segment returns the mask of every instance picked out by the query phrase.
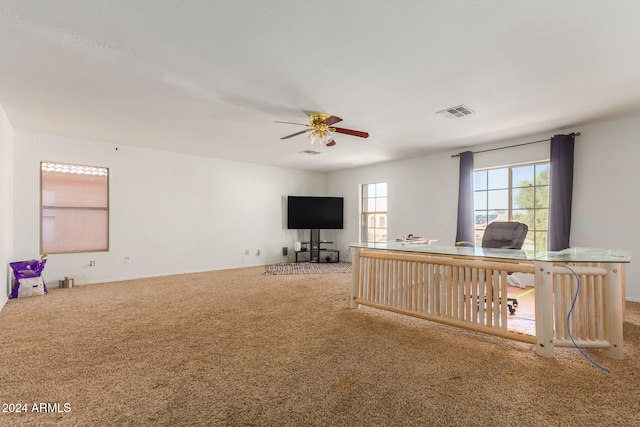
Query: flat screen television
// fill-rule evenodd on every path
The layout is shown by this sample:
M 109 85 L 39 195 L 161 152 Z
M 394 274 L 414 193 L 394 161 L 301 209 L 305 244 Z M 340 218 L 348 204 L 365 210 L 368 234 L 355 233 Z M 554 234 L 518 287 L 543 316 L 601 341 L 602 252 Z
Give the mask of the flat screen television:
M 343 229 L 343 197 L 323 197 L 301 196 L 288 196 L 287 221 L 288 229 Z

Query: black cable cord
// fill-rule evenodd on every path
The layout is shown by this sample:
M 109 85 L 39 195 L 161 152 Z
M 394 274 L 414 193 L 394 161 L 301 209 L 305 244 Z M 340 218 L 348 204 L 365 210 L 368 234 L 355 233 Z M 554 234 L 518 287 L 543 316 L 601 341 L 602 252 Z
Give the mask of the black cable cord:
M 568 334 L 571 340 L 574 345 L 587 360 L 595 366 L 607 373 L 610 373 L 610 370 L 600 365 L 589 357 L 577 344 L 573 338 L 571 334 L 570 325 L 570 318 L 575 306 L 578 294 L 580 287 L 580 282 L 579 278 L 577 274 L 574 270 L 567 266 L 561 265 L 561 267 L 565 268 L 571 271 L 575 278 L 577 284 L 575 294 L 572 302 L 571 307 L 567 316 L 567 328 Z

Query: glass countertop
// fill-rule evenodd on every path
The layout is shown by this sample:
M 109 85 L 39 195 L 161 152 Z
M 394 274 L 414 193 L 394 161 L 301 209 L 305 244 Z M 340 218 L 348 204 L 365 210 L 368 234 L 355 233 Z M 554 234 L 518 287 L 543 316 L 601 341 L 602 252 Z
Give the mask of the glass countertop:
M 461 256 L 502 259 L 521 261 L 575 262 L 630 263 L 632 251 L 616 249 L 574 247 L 555 252 L 549 251 L 539 251 L 504 249 L 494 249 L 474 247 L 445 246 L 421 243 L 403 242 L 391 242 L 384 244 L 358 243 L 351 244 L 350 247 L 364 249 L 388 250 L 439 255 Z
M 629 263 L 631 260 L 632 252 L 628 250 L 601 248 L 573 247 L 561 251 L 553 252 L 551 251 L 539 253 L 536 259 L 540 261 L 561 262 L 593 262 L 616 263 Z

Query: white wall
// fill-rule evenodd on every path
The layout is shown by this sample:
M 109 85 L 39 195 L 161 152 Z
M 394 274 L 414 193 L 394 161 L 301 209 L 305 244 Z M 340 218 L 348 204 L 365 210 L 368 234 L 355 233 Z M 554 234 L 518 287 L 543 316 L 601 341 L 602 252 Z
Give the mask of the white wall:
M 94 253 L 49 255 L 44 275 L 46 281 L 52 285 L 67 275 L 80 284 L 266 264 L 283 261 L 282 246 L 292 248 L 294 239 L 283 221 L 283 198 L 290 194 L 325 194 L 325 174 L 257 165 L 132 147 L 123 147 L 97 142 L 15 131 L 14 195 L 15 239 L 13 256 L 18 259 L 30 259 L 39 256 L 39 165 L 41 161 L 49 161 L 108 167 L 110 171 L 110 251 Z M 125 265 L 124 258 L 130 256 L 130 263 Z M 95 261 L 95 267 L 89 267 L 90 261 Z M 261 256 L 255 255 L 260 248 Z
M 572 219 L 571 242 L 572 246 L 589 246 L 618 248 L 632 250 L 634 254 L 631 263 L 626 267 L 627 298 L 640 302 L 640 200 L 638 196 L 640 183 L 640 115 L 605 122 L 600 124 L 581 127 L 582 134 L 577 140 L 575 153 L 573 215 Z
M 581 136 L 576 138 L 573 211 L 571 238 L 571 246 L 604 247 L 632 250 L 636 256 L 627 267 L 627 299 L 640 302 L 640 229 L 639 225 L 640 200 L 637 196 L 637 188 L 640 184 L 640 146 L 637 142 L 640 135 L 640 115 L 631 116 L 554 132 L 559 133 L 581 132 Z M 345 197 L 345 229 L 336 237 L 346 259 L 348 244 L 359 240 L 359 224 L 358 209 L 360 184 L 384 181 L 388 182 L 388 237 L 411 233 L 438 240 L 438 244 L 451 245 L 455 241 L 456 225 L 459 160 L 450 156 L 463 149 L 401 161 L 332 173 L 327 176 L 327 191 Z M 540 143 L 474 155 L 474 168 L 493 167 L 549 159 L 549 143 Z M 550 138 L 553 134 L 544 134 L 472 148 L 472 152 Z
M 292 247 L 296 238 L 284 225 L 285 196 L 291 194 L 345 196 L 345 229 L 323 237 L 337 242 L 343 259 L 349 259 L 348 244 L 359 239 L 359 184 L 384 181 L 389 183 L 389 237 L 410 232 L 438 240 L 438 244 L 453 244 L 456 230 L 458 159 L 449 157 L 460 150 L 332 173 L 328 175 L 128 147 L 117 147 L 110 144 L 13 131 L 3 113 L 0 117 L 1 200 L 10 200 L 12 175 L 7 171 L 13 169 L 14 212 L 0 211 L 0 228 L 3 243 L 0 247 L 2 262 L 39 256 L 39 161 L 46 160 L 110 167 L 111 177 L 111 251 L 104 253 L 50 255 L 45 277 L 51 283 L 65 276 L 74 277 L 78 284 L 272 263 L 282 260 L 282 246 Z M 640 149 L 636 143 L 640 130 L 640 115 L 636 115 L 557 131 L 562 134 L 578 130 L 583 134 L 576 139 L 576 156 L 571 246 L 609 247 L 632 250 L 637 256 L 627 268 L 627 298 L 640 302 L 640 231 L 636 220 L 640 205 L 635 191 L 640 181 L 640 168 L 636 167 Z M 548 142 L 474 155 L 475 168 L 490 167 L 548 159 Z M 473 148 L 474 151 L 549 138 L 550 133 Z M 13 150 L 15 163 L 5 161 Z M 5 242 L 15 235 L 13 248 Z M 131 257 L 131 264 L 124 264 L 124 257 Z M 89 260 L 96 260 L 96 267 L 89 267 Z M 255 256 L 256 249 L 261 249 L 262 256 Z M 244 255 L 244 249 L 250 249 L 251 255 Z
M 388 237 L 393 239 L 401 234 L 414 234 L 437 240 L 440 245 L 451 245 L 455 244 L 459 166 L 459 159 L 450 157 L 458 151 L 437 154 L 361 168 L 352 169 L 329 174 L 327 180 L 328 191 L 345 197 L 345 228 L 339 235 L 340 249 L 346 253 L 349 243 L 359 241 L 359 185 L 365 183 L 388 182 Z M 476 154 L 474 158 L 474 167 L 481 168 L 544 160 L 549 159 L 549 142 L 514 149 Z M 476 147 L 475 150 L 479 150 L 531 141 L 526 140 Z
M 458 172 L 456 160 L 450 159 L 450 153 L 447 153 L 382 164 L 370 167 L 352 169 L 329 174 L 327 180 L 328 192 L 345 197 L 345 229 L 337 235 L 343 260 L 346 258 L 348 244 L 359 240 L 359 185 L 365 183 L 388 182 L 388 208 L 387 223 L 389 240 L 401 234 L 414 234 L 424 236 L 430 239 L 437 239 L 439 244 L 448 245 L 453 244 L 456 231 L 457 192 Z M 455 186 L 455 191 L 446 191 L 449 185 Z
M 14 168 L 13 159 L 14 132 L 8 120 L 4 109 L 0 105 L 0 309 L 4 306 L 11 291 L 11 271 L 9 264 L 13 259 L 13 211 L 12 207 L 13 195 L 13 172 Z

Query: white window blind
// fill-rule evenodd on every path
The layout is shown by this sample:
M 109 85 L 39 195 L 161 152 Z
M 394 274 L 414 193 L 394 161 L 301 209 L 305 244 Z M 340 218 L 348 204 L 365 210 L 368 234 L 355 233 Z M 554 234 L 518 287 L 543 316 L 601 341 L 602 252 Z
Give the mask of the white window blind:
M 45 162 L 41 162 L 41 253 L 46 254 L 84 252 L 107 251 L 109 247 L 109 172 L 108 168 Z

